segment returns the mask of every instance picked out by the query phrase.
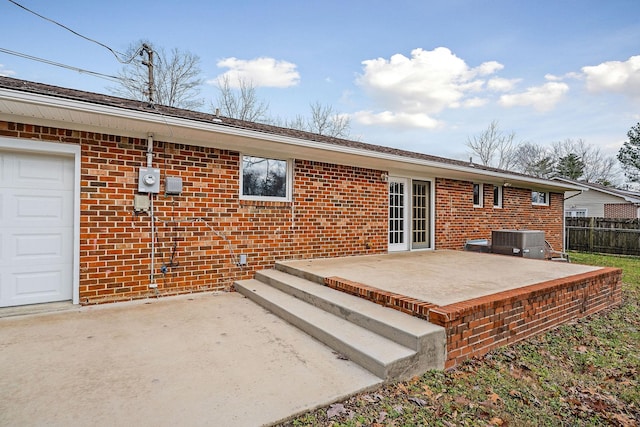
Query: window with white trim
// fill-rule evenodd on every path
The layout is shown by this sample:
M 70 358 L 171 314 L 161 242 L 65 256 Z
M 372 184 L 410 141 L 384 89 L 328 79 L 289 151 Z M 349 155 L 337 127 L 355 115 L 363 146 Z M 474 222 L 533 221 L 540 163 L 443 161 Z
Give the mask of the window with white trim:
M 547 192 L 536 191 L 532 191 L 531 196 L 533 205 L 543 205 L 548 206 L 549 204 L 549 193 Z
M 483 207 L 483 184 L 479 183 L 473 183 L 473 206 L 478 208 Z
M 494 185 L 493 188 L 493 207 L 496 208 L 502 208 L 503 200 L 503 187 Z
M 275 159 L 245 155 L 242 156 L 240 179 L 241 180 L 240 193 L 240 199 L 280 201 L 289 201 L 291 197 L 291 164 L 290 160 Z
M 585 208 L 570 208 L 572 209 L 567 209 L 565 212 L 565 217 L 586 217 L 587 215 L 587 209 Z

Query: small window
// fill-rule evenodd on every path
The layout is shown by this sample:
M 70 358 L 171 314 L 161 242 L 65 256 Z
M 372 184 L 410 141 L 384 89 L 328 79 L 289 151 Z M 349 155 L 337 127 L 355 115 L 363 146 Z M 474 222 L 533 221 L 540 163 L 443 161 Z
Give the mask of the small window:
M 587 209 L 580 209 L 574 208 L 565 211 L 565 216 L 568 217 L 586 217 L 587 215 Z
M 286 160 L 274 159 L 243 155 L 241 167 L 241 198 L 245 199 L 264 200 L 277 200 L 286 201 L 290 200 L 290 173 L 291 169 L 290 162 Z
M 494 184 L 493 189 L 493 207 L 496 208 L 502 208 L 503 192 L 503 190 L 502 186 L 495 186 Z
M 532 191 L 532 204 L 537 205 L 549 205 L 549 192 Z
M 483 184 L 478 183 L 474 183 L 473 186 L 473 206 L 476 207 L 482 207 L 483 205 Z

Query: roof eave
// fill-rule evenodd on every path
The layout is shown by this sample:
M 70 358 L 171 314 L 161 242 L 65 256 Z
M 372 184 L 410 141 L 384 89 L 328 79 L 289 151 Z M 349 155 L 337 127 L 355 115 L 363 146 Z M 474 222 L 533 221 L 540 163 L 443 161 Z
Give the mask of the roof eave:
M 591 185 L 588 183 L 581 183 L 579 184 L 573 184 L 578 187 L 583 191 L 596 191 L 604 193 L 613 196 L 622 198 L 626 201 L 630 203 L 636 204 L 640 204 L 640 199 L 632 196 L 627 195 L 622 192 L 616 191 L 609 191 L 609 190 Z M 560 177 L 555 177 L 554 180 L 556 180 L 569 183 L 573 183 L 575 181 Z
M 119 132 L 123 135 L 145 138 L 149 132 L 158 138 L 181 143 L 216 147 L 241 152 L 249 148 L 258 155 L 265 155 L 274 150 L 289 153 L 293 150 L 298 155 L 312 160 L 333 161 L 339 160 L 355 166 L 415 172 L 427 169 L 430 174 L 445 178 L 450 177 L 499 183 L 508 185 L 552 191 L 581 190 L 578 186 L 566 183 L 562 184 L 548 180 L 514 174 L 481 169 L 474 165 L 465 166 L 340 145 L 314 141 L 235 127 L 226 126 L 219 122 L 210 122 L 164 115 L 157 112 L 148 112 L 43 94 L 0 88 L 0 99 L 4 104 L 15 103 L 31 107 L 21 115 L 27 119 L 38 120 L 50 126 L 55 123 L 83 129 L 87 126 L 103 132 Z M 59 109 L 69 112 L 68 120 L 52 114 L 52 109 Z M 99 117 L 108 117 L 119 126 L 106 126 Z M 0 111 L 0 117 L 8 118 L 19 114 Z M 244 146 L 237 143 L 242 140 L 248 141 Z M 251 143 L 260 141 L 260 147 Z M 211 138 L 212 133 L 221 137 Z

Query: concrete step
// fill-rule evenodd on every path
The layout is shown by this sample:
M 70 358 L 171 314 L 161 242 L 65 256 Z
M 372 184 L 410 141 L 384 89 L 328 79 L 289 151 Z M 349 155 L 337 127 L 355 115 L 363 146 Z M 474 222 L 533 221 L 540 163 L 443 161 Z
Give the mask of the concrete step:
M 292 266 L 285 263 L 275 263 L 275 270 L 281 271 L 291 275 L 299 277 L 324 286 L 324 277 L 313 273 L 309 271 Z
M 289 274 L 279 270 L 262 270 L 255 273 L 255 278 L 297 298 L 398 343 L 417 351 L 434 346 L 444 340 L 444 329 L 421 319 L 407 315 L 391 308 L 387 308 L 355 296 L 343 293 L 300 277 Z
M 323 310 L 256 279 L 251 279 L 235 282 L 235 288 L 242 294 L 335 350 L 349 359 L 383 379 L 388 380 L 403 378 L 407 378 L 414 374 L 413 369 L 415 362 L 420 356 L 416 351 L 401 345 L 362 327 L 346 321 L 342 318 Z

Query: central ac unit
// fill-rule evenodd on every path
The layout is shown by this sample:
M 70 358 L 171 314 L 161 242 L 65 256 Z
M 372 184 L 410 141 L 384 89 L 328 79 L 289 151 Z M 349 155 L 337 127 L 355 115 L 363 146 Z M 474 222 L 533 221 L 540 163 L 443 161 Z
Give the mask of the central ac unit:
M 492 230 L 492 242 L 491 247 L 493 253 L 517 256 L 527 258 L 544 259 L 546 254 L 545 234 L 544 231 L 534 230 Z

